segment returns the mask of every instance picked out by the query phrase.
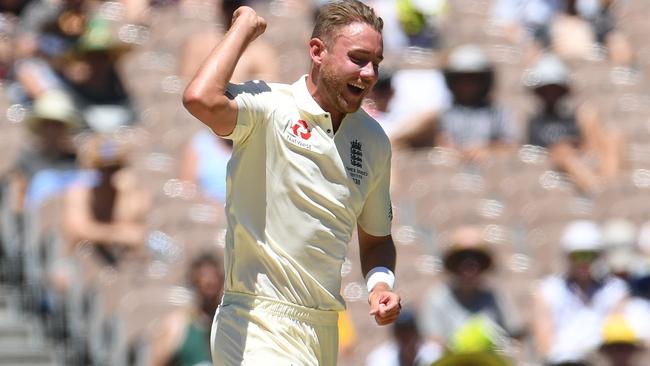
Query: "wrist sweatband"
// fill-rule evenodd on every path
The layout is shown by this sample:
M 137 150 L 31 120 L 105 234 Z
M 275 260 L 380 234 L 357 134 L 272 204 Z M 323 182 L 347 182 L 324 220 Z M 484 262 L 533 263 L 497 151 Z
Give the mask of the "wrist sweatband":
M 366 277 L 367 289 L 370 293 L 377 283 L 381 282 L 386 283 L 391 290 L 394 286 L 395 282 L 395 277 L 393 272 L 389 268 L 385 267 L 375 267 L 369 271 Z

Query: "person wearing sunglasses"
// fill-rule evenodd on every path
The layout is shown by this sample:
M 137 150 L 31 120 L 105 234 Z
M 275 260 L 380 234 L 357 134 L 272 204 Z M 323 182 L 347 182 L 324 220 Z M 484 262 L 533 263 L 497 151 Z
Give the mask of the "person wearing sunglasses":
M 581 361 L 597 348 L 601 341 L 601 330 L 604 319 L 622 305 L 628 296 L 628 288 L 625 282 L 599 269 L 603 245 L 602 233 L 597 223 L 587 220 L 577 220 L 567 224 L 562 232 L 560 243 L 567 262 L 566 272 L 563 276 L 551 275 L 542 280 L 534 296 L 534 309 L 532 325 L 537 350 L 549 365 Z

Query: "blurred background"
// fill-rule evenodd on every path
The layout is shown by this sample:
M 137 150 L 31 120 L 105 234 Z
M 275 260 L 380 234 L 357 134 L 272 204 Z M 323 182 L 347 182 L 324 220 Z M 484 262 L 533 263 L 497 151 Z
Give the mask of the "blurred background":
M 363 107 L 381 123 L 393 143 L 393 235 L 398 251 L 397 288 L 403 299 L 404 313 L 395 325 L 379 328 L 368 314 L 367 294 L 354 241 L 342 270 L 342 291 L 349 307 L 340 317 L 340 365 L 648 365 L 650 334 L 650 47 L 650 3 L 642 0 L 367 0 L 384 19 L 384 56 L 378 83 Z M 182 108 L 181 95 L 186 83 L 227 29 L 233 10 L 242 5 L 253 6 L 268 22 L 267 32 L 246 51 L 234 74 L 234 81 L 254 79 L 290 83 L 309 70 L 307 43 L 319 0 L 122 0 L 0 0 L 0 32 L 0 365 L 209 365 L 209 327 L 222 290 L 223 274 L 225 171 L 232 146 L 214 136 Z

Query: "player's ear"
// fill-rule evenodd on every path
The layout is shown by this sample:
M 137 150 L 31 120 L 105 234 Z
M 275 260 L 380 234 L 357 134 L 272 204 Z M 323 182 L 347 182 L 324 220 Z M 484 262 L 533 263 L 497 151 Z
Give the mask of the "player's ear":
M 323 56 L 327 51 L 325 44 L 320 38 L 312 38 L 309 42 L 310 56 L 314 64 L 319 65 L 322 63 Z

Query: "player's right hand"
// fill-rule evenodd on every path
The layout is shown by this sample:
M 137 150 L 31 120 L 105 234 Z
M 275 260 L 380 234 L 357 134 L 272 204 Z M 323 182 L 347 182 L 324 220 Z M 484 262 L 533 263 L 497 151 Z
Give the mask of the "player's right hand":
M 233 28 L 241 26 L 245 31 L 249 32 L 249 42 L 253 41 L 265 32 L 267 25 L 266 20 L 255 12 L 255 10 L 247 6 L 238 7 L 233 14 L 232 27 Z

